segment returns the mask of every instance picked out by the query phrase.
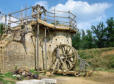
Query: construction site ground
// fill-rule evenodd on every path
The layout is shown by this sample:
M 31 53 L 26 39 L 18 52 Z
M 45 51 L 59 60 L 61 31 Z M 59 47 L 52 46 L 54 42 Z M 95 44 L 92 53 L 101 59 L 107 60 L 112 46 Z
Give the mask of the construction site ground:
M 98 72 L 94 72 L 94 74 L 90 77 L 75 77 L 61 76 L 57 76 L 56 79 L 58 79 L 59 83 L 58 81 L 58 84 L 114 84 L 114 72 L 110 72 L 100 71 L 96 71 Z
M 96 73 L 95 71 L 91 77 L 80 77 L 66 76 L 62 76 L 58 75 L 60 76 L 56 75 L 52 77 L 50 77 L 48 78 L 55 79 L 57 80 L 57 84 L 114 84 L 114 72 L 100 71 L 96 71 Z M 6 77 L 6 80 L 12 81 L 16 82 L 16 80 L 13 80 L 8 78 L 8 80 Z M 2 84 L 1 82 L 0 84 Z

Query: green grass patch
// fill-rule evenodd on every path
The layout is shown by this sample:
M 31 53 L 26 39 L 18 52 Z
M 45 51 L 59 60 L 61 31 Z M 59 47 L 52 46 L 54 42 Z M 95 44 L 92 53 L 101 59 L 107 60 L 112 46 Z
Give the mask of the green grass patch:
M 10 75 L 13 75 L 9 72 L 5 74 L 1 74 L 0 72 L 0 82 L 3 84 L 15 84 L 15 82 L 10 80 L 6 80 L 5 78 L 14 78 Z
M 81 58 L 86 59 L 86 60 L 91 66 L 95 68 L 95 70 L 105 71 L 112 70 L 113 72 L 114 66 L 114 53 L 112 53 L 114 49 L 114 47 L 110 47 L 108 48 L 96 48 L 92 49 L 80 50 L 78 52 Z

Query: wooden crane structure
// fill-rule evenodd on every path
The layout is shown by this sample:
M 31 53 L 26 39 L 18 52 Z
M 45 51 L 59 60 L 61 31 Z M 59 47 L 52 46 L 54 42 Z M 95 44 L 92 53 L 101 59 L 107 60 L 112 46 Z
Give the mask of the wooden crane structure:
M 69 71 L 73 71 L 76 67 L 76 65 L 79 61 L 80 59 L 80 69 L 82 69 L 82 71 L 85 71 L 86 65 L 88 65 L 87 63 L 80 58 L 76 50 L 72 47 L 72 43 L 71 36 L 75 33 L 77 32 L 76 20 L 76 16 L 72 13 L 69 11 L 59 11 L 54 9 L 50 12 L 46 10 L 43 6 L 38 5 L 30 7 L 11 13 L 10 12 L 7 16 L 6 24 L 7 26 L 5 31 L 5 34 L 12 36 L 12 39 L 11 37 L 7 37 L 11 39 L 10 42 L 13 41 L 22 43 L 24 47 L 26 53 L 21 52 L 21 55 L 18 53 L 19 55 L 20 56 L 24 54 L 24 55 L 29 56 L 29 52 L 31 57 L 32 56 L 34 56 L 34 60 L 30 57 L 30 60 L 32 60 L 32 62 L 30 62 L 30 65 L 35 67 L 38 71 L 42 70 L 51 71 L 54 73 L 61 73 L 61 72 L 65 74 L 65 72 L 71 73 L 73 73 Z M 18 36 L 18 34 L 20 39 L 15 39 L 16 36 Z M 24 67 L 25 66 L 30 66 L 25 63 Z M 76 76 L 78 74 L 74 72 L 73 72 Z M 9 41 L 5 44 L 10 45 L 8 43 Z M 10 50 L 6 52 L 10 52 L 11 49 L 8 49 Z M 2 43 L 0 46 L 2 49 Z M 16 60 L 15 64 L 17 64 L 18 65 Z M 18 52 L 21 51 L 22 50 L 18 50 Z M 14 52 L 12 55 L 15 53 L 17 53 L 17 52 Z M 33 41 L 33 45 L 31 44 Z M 23 62 L 25 62 L 24 59 Z M 33 38 L 35 39 L 30 39 Z M 29 39 L 31 40 L 26 40 Z M 27 59 L 29 58 L 28 56 Z M 19 31 L 19 35 L 18 33 Z M 28 34 L 28 38 L 27 36 Z M 29 36 L 30 34 L 30 38 Z M 9 61 L 11 61 L 10 59 Z M 32 47 L 29 47 L 30 46 Z M 33 47 L 35 48 L 32 48 Z M 32 63 L 33 62 L 35 63 Z

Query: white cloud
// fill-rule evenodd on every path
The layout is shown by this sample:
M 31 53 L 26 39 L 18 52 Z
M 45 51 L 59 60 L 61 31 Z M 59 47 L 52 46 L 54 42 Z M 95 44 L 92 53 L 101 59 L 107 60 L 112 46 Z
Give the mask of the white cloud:
M 97 25 L 98 23 L 103 21 L 106 20 L 106 16 L 104 15 L 100 15 L 102 16 L 99 16 L 94 19 L 89 20 L 85 21 L 81 21 L 77 23 L 79 25 L 77 25 L 79 29 L 84 29 L 85 30 L 89 28 L 93 25 Z
M 11 17 L 10 20 L 13 22 L 19 21 L 19 20 L 13 17 Z M 13 23 L 12 22 L 11 27 L 14 27 L 18 25 L 18 23 Z M 7 19 L 9 20 L 9 18 Z
M 90 3 L 83 1 L 79 1 L 69 0 L 64 4 L 62 4 L 60 3 L 55 6 L 50 8 L 51 9 L 55 8 L 56 10 L 60 10 L 69 11 L 69 10 L 73 12 L 77 17 L 77 20 L 78 24 L 77 24 L 80 29 L 82 29 L 86 28 L 86 29 L 91 26 L 91 24 L 98 22 L 104 19 L 106 9 L 107 9 L 112 5 L 108 3 L 100 3 L 88 4 Z
M 1 15 L 0 18 L 0 23 L 3 23 L 4 25 L 5 21 L 5 16 Z M 12 17 L 9 19 L 13 22 L 17 21 L 19 20 L 13 17 Z M 11 27 L 17 26 L 19 24 L 15 23 L 13 23 L 12 22 Z M 9 17 L 7 17 L 7 21 L 6 24 L 8 24 Z
M 5 17 L 4 16 L 0 16 L 0 23 L 4 23 L 5 21 Z
M 46 1 L 39 1 L 35 3 L 35 5 L 38 4 L 45 7 L 46 8 L 48 8 L 48 2 Z

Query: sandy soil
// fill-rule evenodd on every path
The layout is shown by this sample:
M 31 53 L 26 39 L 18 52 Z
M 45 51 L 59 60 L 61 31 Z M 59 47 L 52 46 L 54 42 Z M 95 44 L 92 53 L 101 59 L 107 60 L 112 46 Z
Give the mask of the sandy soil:
M 75 77 L 69 76 L 71 77 L 67 76 L 57 76 L 51 77 L 49 78 L 57 79 L 57 84 L 114 84 L 114 72 L 109 72 L 97 71 L 96 73 L 95 71 L 91 77 Z M 2 84 L 1 82 L 0 84 Z
M 63 77 L 65 76 L 60 76 L 56 77 L 56 78 L 58 82 L 57 84 L 114 84 L 114 73 L 108 72 L 94 72 L 94 75 L 90 77 L 69 77 L 67 76 Z
M 112 51 L 107 51 L 102 53 L 101 56 L 110 55 L 114 55 L 114 50 L 110 50 Z

